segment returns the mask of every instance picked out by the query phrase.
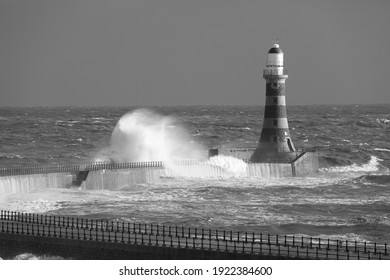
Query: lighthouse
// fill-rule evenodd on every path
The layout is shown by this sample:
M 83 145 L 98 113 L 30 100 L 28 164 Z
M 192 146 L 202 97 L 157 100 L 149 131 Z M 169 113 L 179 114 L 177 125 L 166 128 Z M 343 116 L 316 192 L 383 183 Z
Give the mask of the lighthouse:
M 263 77 L 266 81 L 266 94 L 264 116 L 263 125 L 259 142 L 257 147 L 250 159 L 250 162 L 291 162 L 296 156 L 295 149 L 290 134 L 286 109 L 285 84 L 287 77 L 288 79 L 287 71 L 284 67 L 284 55 L 276 39 L 275 42 L 270 50 L 269 50 L 265 69 L 263 71 Z

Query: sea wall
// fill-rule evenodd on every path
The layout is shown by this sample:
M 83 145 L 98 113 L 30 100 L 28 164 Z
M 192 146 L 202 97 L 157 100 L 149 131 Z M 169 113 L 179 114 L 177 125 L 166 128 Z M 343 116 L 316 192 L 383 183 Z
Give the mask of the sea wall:
M 251 164 L 248 164 L 247 171 L 248 177 L 267 178 L 275 178 L 292 177 L 293 175 L 291 165 L 290 163 L 255 163 Z
M 81 188 L 85 189 L 94 190 L 106 189 L 113 190 L 120 189 L 124 187 L 131 186 L 138 184 L 142 184 L 149 183 L 158 182 L 164 174 L 164 169 L 160 167 L 142 167 L 144 168 L 130 169 L 110 170 L 106 170 L 90 171 L 88 176 L 84 182 L 82 183 Z
M 292 164 L 292 175 L 295 176 L 306 176 L 316 174 L 319 167 L 318 156 L 315 152 L 305 152 L 300 155 Z
M 221 154 L 233 157 L 244 160 L 244 161 L 248 161 L 251 157 L 255 149 L 249 148 L 243 148 L 241 149 L 222 149 L 218 152 Z
M 293 162 L 277 163 L 251 163 L 246 165 L 246 170 L 243 162 L 244 169 L 236 173 L 228 168 L 210 163 L 209 161 L 193 161 L 165 166 L 160 163 L 152 163 L 133 164 L 129 167 L 120 165 L 108 165 L 84 167 L 76 171 L 57 172 L 53 173 L 31 174 L 0 176 L 0 195 L 15 193 L 25 193 L 40 189 L 55 188 L 79 188 L 91 190 L 107 189 L 114 190 L 133 185 L 159 182 L 160 178 L 175 178 L 179 177 L 192 178 L 226 178 L 238 176 L 260 178 L 277 178 L 312 175 L 316 173 L 318 169 L 318 158 L 316 153 L 302 153 Z M 77 176 L 83 173 L 82 176 Z
M 41 174 L 16 175 L 10 176 L 0 176 L 0 195 L 3 195 L 13 193 L 25 193 L 30 192 L 36 190 L 48 188 L 61 188 L 70 187 L 72 180 L 72 174 L 68 173 L 46 173 Z

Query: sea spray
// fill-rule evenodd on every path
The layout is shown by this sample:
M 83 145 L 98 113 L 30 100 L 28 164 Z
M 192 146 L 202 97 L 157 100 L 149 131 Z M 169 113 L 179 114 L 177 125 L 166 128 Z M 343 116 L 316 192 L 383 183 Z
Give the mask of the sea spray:
M 235 158 L 230 156 L 219 155 L 210 158 L 207 163 L 212 166 L 216 166 L 233 175 L 238 177 L 245 176 L 246 176 L 247 163 L 240 159 Z
M 128 113 L 121 117 L 112 133 L 110 148 L 102 152 L 95 161 L 109 161 L 117 163 L 126 162 L 136 162 L 163 161 L 165 165 L 171 165 L 175 160 L 192 159 L 201 159 L 202 153 L 205 149 L 201 147 L 201 145 L 194 142 L 186 131 L 174 118 L 167 116 L 163 116 L 146 109 L 139 109 Z

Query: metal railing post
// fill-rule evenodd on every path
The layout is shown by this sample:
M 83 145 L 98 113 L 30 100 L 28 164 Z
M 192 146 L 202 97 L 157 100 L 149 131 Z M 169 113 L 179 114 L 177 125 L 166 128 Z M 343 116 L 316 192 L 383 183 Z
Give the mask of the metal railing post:
M 306 258 L 309 259 L 309 249 L 307 245 L 306 246 Z

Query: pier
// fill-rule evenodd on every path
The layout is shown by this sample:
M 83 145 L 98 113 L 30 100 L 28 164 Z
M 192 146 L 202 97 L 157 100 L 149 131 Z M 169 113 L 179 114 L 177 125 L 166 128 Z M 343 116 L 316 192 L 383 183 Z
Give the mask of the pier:
M 34 254 L 56 256 L 71 259 L 296 259 L 355 260 L 363 259 L 390 260 L 388 245 L 359 241 L 324 239 L 306 236 L 278 235 L 266 233 L 242 232 L 234 232 L 226 230 L 192 228 L 169 225 L 159 225 L 123 222 L 108 220 L 96 220 L 80 218 L 5 211 L 1 209 L 0 216 L 0 256 L 4 258 L 11 258 L 18 254 L 29 252 Z
M 108 189 L 113 190 L 142 183 L 154 183 L 159 181 L 161 177 L 181 177 L 228 178 L 236 175 L 220 166 L 211 163 L 209 159 L 199 160 L 190 159 L 188 160 L 179 160 L 166 163 L 161 161 L 120 163 L 100 162 L 93 162 L 69 164 L 56 164 L 21 166 L 0 166 L 0 195 L 11 193 L 23 193 L 42 188 L 63 188 L 80 187 L 86 189 Z M 274 160 L 269 162 L 255 163 L 249 162 L 248 158 L 253 151 L 252 149 L 234 149 L 222 151 L 221 155 L 241 160 L 247 163 L 246 170 L 239 176 L 259 178 L 279 178 L 312 175 L 318 171 L 318 158 L 315 151 L 309 150 L 296 151 L 292 160 Z M 218 149 L 213 150 L 218 156 Z

